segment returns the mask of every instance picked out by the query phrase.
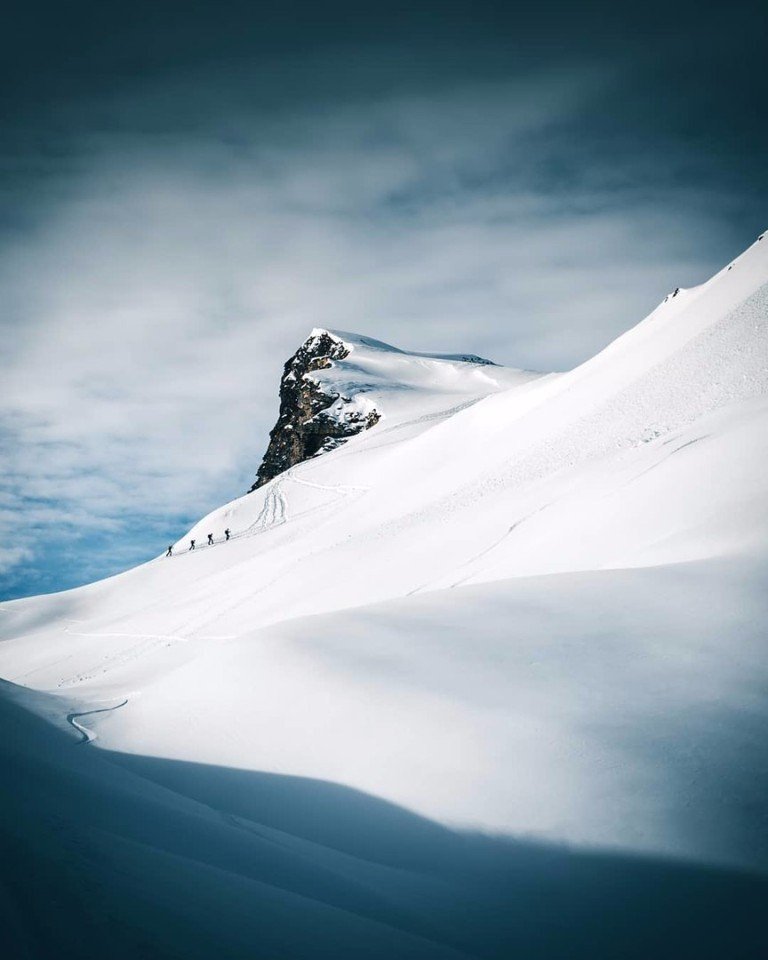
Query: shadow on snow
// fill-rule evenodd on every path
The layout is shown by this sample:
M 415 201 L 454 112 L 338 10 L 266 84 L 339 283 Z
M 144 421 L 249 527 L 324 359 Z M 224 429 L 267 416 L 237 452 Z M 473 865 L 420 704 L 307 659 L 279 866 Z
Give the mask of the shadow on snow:
M 608 958 L 757 958 L 766 946 L 761 916 L 768 893 L 767 879 L 731 871 L 619 854 L 600 854 L 453 831 L 392 804 L 341 785 L 303 778 L 110 753 L 87 747 L 5 698 L 0 701 L 3 741 L 0 909 L 8 958 L 214 958 L 387 958 L 512 957 L 580 960 Z

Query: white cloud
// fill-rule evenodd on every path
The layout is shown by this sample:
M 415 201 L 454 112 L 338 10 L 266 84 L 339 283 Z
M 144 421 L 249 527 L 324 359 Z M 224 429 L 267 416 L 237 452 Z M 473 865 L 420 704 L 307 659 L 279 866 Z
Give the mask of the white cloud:
M 33 559 L 33 551 L 28 547 L 12 547 L 0 546 L 0 574 L 12 569 L 24 561 Z

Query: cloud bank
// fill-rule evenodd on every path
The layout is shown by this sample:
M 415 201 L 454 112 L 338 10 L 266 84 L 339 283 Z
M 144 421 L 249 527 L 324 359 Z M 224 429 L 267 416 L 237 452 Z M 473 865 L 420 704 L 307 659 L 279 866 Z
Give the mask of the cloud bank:
M 5 597 L 59 588 L 105 575 L 157 553 L 197 516 L 248 488 L 277 412 L 277 388 L 282 363 L 314 325 L 352 329 L 413 349 L 476 352 L 513 366 L 561 370 L 584 360 L 649 311 L 673 286 L 699 283 L 752 240 L 743 228 L 760 229 L 746 189 L 724 174 L 730 155 L 697 154 L 684 130 L 661 128 L 644 144 L 642 111 L 635 109 L 630 130 L 622 120 L 622 105 L 637 104 L 637 57 L 622 69 L 607 56 L 565 66 L 563 60 L 470 77 L 458 70 L 377 91 L 370 68 L 331 96 L 321 85 L 333 56 L 301 57 L 301 77 L 317 76 L 320 93 L 314 98 L 282 88 L 270 60 L 252 67 L 185 69 L 47 104 L 5 153 L 6 182 L 16 186 L 0 236 L 4 405 L 0 426 L 0 449 L 5 467 L 0 495 L 0 572 Z M 280 60 L 285 78 L 296 77 L 296 60 Z M 378 62 L 369 48 L 366 67 Z

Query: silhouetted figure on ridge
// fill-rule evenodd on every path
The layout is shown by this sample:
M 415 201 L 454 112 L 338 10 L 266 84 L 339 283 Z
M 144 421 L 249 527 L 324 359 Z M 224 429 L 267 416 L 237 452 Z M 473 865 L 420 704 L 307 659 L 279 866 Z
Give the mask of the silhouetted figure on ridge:
M 190 551 L 194 551 L 196 547 L 196 543 L 195 539 L 190 540 L 190 545 L 189 549 Z
M 173 545 L 169 545 L 165 556 L 167 557 L 171 557 L 173 552 Z
M 230 541 L 231 532 L 229 528 L 226 528 L 224 532 L 225 537 L 226 541 Z
M 208 545 L 214 545 L 214 540 L 213 535 L 214 534 L 210 533 L 207 535 Z

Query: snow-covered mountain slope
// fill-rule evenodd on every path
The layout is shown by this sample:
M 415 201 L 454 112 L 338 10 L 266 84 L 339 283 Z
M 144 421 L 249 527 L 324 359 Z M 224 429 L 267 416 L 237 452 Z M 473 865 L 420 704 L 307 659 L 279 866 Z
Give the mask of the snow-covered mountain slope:
M 75 620 L 140 616 L 147 632 L 191 637 L 237 632 L 292 617 L 387 599 L 458 582 L 708 558 L 763 542 L 764 399 L 768 391 L 768 245 L 758 242 L 724 271 L 695 291 L 682 291 L 595 358 L 565 375 L 529 379 L 456 411 L 455 393 L 449 408 L 408 418 L 401 412 L 331 452 L 286 471 L 264 487 L 211 513 L 179 540 L 173 560 L 160 559 L 112 579 L 57 597 L 21 601 L 5 606 L 5 635 L 31 632 L 23 624 L 64 606 Z M 187 540 L 193 536 L 201 547 L 210 531 L 219 542 L 225 527 L 233 530 L 233 541 L 185 554 Z M 406 405 L 410 391 L 393 389 L 394 406 Z M 496 367 L 469 368 L 471 380 L 484 376 Z M 30 657 L 34 641 L 21 646 Z
M 42 693 L 21 696 L 23 709 L 61 716 L 99 736 L 81 751 L 133 764 L 132 775 L 175 791 L 173 803 L 199 801 L 193 766 L 206 765 L 205 801 L 229 817 L 213 767 L 354 789 L 436 822 L 536 839 L 768 872 L 768 741 L 766 737 L 768 505 L 768 241 L 759 241 L 703 286 L 668 297 L 649 317 L 587 363 L 568 373 L 541 377 L 457 358 L 421 357 L 354 335 L 314 331 L 342 344 L 344 356 L 319 370 L 323 389 L 374 403 L 381 420 L 338 447 L 292 467 L 201 520 L 176 546 L 176 554 L 76 591 L 4 604 L 0 616 L 0 677 Z M 528 919 L 472 950 L 424 905 L 449 913 L 446 901 L 400 874 L 443 947 L 485 956 L 509 956 Z M 312 833 L 313 812 L 269 826 L 343 850 L 343 831 Z M 668 954 L 653 946 L 586 952 L 585 956 L 706 955 L 714 939 L 688 954 L 670 941 Z M 258 832 L 278 803 L 255 787 L 246 829 Z M 294 867 L 274 867 L 268 881 L 295 877 Z M 448 898 L 470 911 L 465 888 Z M 381 826 L 394 845 L 408 832 Z M 366 913 L 344 894 L 344 910 Z M 571 955 L 564 944 L 547 955 Z

